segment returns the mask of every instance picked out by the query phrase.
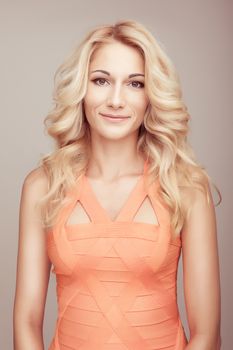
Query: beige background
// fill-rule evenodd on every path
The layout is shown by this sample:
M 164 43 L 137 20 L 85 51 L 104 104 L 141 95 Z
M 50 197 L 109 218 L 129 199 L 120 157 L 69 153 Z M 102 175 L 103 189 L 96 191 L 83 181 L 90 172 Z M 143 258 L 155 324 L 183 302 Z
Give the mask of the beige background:
M 233 147 L 232 136 L 232 90 L 233 76 L 232 72 L 233 52 L 232 42 L 233 2 L 229 0 L 180 0 L 174 1 L 162 0 L 158 1 L 154 0 L 137 1 L 131 0 L 103 1 L 56 0 L 0 1 L 1 63 L 0 67 L 1 107 L 1 199 L 1 233 L 0 237 L 1 295 L 0 315 L 1 323 L 0 349 L 12 349 L 12 312 L 15 282 L 18 233 L 18 213 L 21 188 L 23 180 L 27 173 L 37 165 L 40 155 L 50 150 L 50 141 L 43 132 L 43 120 L 52 105 L 52 97 L 53 77 L 55 70 L 69 51 L 94 25 L 113 22 L 119 19 L 135 19 L 142 22 L 166 47 L 167 51 L 177 67 L 181 80 L 184 98 L 192 118 L 190 140 L 199 159 L 222 192 L 223 202 L 216 210 L 217 218 L 222 290 L 222 326 L 223 350 L 231 350 L 233 341 L 232 334 L 233 317 L 232 312 L 232 248 L 232 218 L 230 221 L 230 210 L 232 206 L 233 186 L 232 151 Z M 52 275 L 48 292 L 44 325 L 45 350 L 51 340 L 55 325 L 56 307 L 54 274 Z M 178 275 L 178 298 L 181 316 L 188 335 L 188 331 L 182 290 L 182 272 L 180 259 Z

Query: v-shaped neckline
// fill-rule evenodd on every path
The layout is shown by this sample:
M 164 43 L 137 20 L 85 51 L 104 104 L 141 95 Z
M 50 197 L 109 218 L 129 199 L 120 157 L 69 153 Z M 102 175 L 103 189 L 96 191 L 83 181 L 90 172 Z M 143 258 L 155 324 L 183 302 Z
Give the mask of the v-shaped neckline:
M 106 209 L 102 205 L 96 195 L 94 191 L 90 182 L 85 174 L 83 174 L 83 186 L 82 191 L 86 199 L 87 199 L 98 216 L 101 216 L 101 218 L 110 223 L 116 223 L 124 219 L 127 215 L 127 213 L 130 209 L 131 204 L 135 205 L 138 198 L 142 195 L 143 191 L 140 191 L 140 189 L 144 190 L 143 189 L 144 178 L 146 173 L 148 162 L 147 158 L 144 162 L 143 173 L 139 177 L 123 204 L 114 219 L 112 219 Z

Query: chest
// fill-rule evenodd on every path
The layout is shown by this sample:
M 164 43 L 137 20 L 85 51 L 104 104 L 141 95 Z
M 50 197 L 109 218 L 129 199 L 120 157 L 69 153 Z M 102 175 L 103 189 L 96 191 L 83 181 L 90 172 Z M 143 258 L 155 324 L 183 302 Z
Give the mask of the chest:
M 158 221 L 156 213 L 149 196 L 147 193 L 140 197 L 142 189 L 141 184 L 142 177 L 134 177 L 115 182 L 111 184 L 107 184 L 97 180 L 93 180 L 87 177 L 82 192 L 82 198 L 88 197 L 90 204 L 96 208 L 96 211 L 101 210 L 112 221 L 116 220 L 120 215 L 122 211 L 130 211 L 132 206 L 135 205 L 135 201 L 138 202 L 133 215 L 132 221 L 151 224 L 158 225 Z M 88 203 L 86 204 L 79 198 L 69 216 L 67 223 L 70 224 L 74 224 L 87 223 L 93 221 L 89 214 L 88 207 Z

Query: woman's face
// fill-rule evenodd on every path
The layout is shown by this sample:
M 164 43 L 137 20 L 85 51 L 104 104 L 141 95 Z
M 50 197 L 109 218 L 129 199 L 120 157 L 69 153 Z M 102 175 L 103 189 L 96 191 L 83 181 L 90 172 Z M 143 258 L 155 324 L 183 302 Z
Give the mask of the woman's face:
M 98 49 L 93 55 L 89 66 L 89 70 L 87 90 L 84 100 L 84 108 L 87 120 L 90 126 L 91 134 L 97 134 L 109 139 L 118 139 L 126 136 L 133 132 L 137 132 L 143 121 L 148 101 L 144 86 L 144 61 L 137 49 L 118 42 L 114 42 L 110 44 L 106 44 Z M 105 115 L 112 115 L 109 118 Z

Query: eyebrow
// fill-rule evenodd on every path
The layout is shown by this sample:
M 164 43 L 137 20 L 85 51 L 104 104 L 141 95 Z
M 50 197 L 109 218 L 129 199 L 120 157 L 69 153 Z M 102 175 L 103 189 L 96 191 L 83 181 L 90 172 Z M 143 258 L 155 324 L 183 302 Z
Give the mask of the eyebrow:
M 134 73 L 132 74 L 131 74 L 127 77 L 131 78 L 137 76 L 143 76 L 144 78 L 144 74 L 138 73 Z M 110 73 L 104 70 L 95 70 L 90 73 L 98 72 L 101 72 L 109 76 L 110 76 Z

